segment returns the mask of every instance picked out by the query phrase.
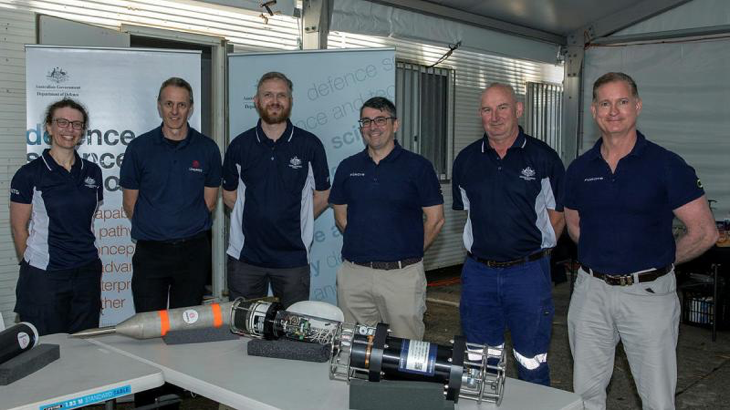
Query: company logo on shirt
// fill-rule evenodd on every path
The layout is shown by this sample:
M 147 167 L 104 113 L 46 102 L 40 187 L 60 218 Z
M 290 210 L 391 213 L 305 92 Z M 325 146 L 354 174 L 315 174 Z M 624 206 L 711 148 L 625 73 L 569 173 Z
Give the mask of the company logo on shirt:
M 349 176 L 354 177 L 364 177 L 365 175 L 365 173 L 357 172 L 353 172 L 349 174 Z
M 98 185 L 95 179 L 91 177 L 86 177 L 84 181 L 84 183 L 87 188 L 91 188 L 94 189 L 98 188 Z
M 202 173 L 204 171 L 200 168 L 200 164 L 198 160 L 194 160 L 192 161 L 192 165 L 189 169 L 189 171 L 194 172 L 198 172 Z
M 298 169 L 302 168 L 302 161 L 296 156 L 295 156 L 291 158 L 289 163 L 289 167 L 293 169 Z
M 589 177 L 584 179 L 584 182 L 590 182 L 599 181 L 603 180 L 603 177 Z
M 20 191 L 19 190 L 14 188 L 10 188 L 10 193 L 16 195 L 20 195 Z
M 521 172 L 520 178 L 521 178 L 526 181 L 536 180 L 535 179 L 535 171 L 528 166 L 524 169 Z

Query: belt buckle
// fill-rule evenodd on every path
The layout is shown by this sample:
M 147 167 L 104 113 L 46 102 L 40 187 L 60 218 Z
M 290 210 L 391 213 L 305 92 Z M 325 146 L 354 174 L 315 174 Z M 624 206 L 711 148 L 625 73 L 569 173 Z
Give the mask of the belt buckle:
M 634 282 L 634 277 L 631 275 L 628 275 L 624 276 L 620 276 L 619 279 L 619 283 L 621 286 L 625 286 L 632 285 Z

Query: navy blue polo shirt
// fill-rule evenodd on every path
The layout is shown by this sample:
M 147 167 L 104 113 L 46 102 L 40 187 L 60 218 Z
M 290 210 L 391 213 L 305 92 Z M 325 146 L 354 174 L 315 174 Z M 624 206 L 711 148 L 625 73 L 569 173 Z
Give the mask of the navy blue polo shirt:
M 259 120 L 257 126 L 242 133 L 230 143 L 225 155 L 223 189 L 227 191 L 237 191 L 237 199 L 232 213 L 229 246 L 227 254 L 239 260 L 257 266 L 269 268 L 290 268 L 308 265 L 309 253 L 314 231 L 314 216 L 313 191 L 325 191 L 330 188 L 329 171 L 323 143 L 313 134 L 295 126 L 287 120 L 287 128 L 278 140 L 274 141 L 266 136 Z
M 140 190 L 133 214 L 131 237 L 137 240 L 163 241 L 187 238 L 210 229 L 212 224 L 211 216 L 204 199 L 204 187 L 216 188 L 220 186 L 221 176 L 221 160 L 220 151 L 214 141 L 189 126 L 186 139 L 176 144 L 164 138 L 161 126 L 135 138 L 127 147 L 120 172 L 120 184 L 124 189 Z
M 486 136 L 463 149 L 456 158 L 453 167 L 453 209 L 469 211 L 463 237 L 465 249 L 480 258 L 499 261 L 515 260 L 556 245 L 557 240 L 548 215 L 547 209 L 562 212 L 563 208 L 559 195 L 564 177 L 564 166 L 557 153 L 545 143 L 525 134 L 520 126 L 518 137 L 502 159 L 490 145 Z
M 50 154 L 50 150 L 46 149 L 41 156 L 20 168 L 12 179 L 10 201 L 18 203 L 32 205 L 30 232 L 24 258 L 30 265 L 39 269 L 51 271 L 77 268 L 88 264 L 99 258 L 96 246 L 93 225 L 95 211 L 103 198 L 103 182 L 101 169 L 98 165 L 83 159 L 75 152 L 75 162 L 69 172 L 54 161 Z
M 649 141 L 637 130 L 637 141 L 630 153 L 619 161 L 613 174 L 600 152 L 602 139 L 569 166 L 566 177 L 565 207 L 578 211 L 580 218 L 580 234 L 578 246 L 578 259 L 585 265 L 597 271 L 613 274 L 625 274 L 647 269 L 664 267 L 674 262 L 676 249 L 672 229 L 674 210 L 704 195 L 701 184 L 694 170 L 678 155 Z
M 344 233 L 342 257 L 352 262 L 395 261 L 423 256 L 424 234 L 422 208 L 443 204 L 443 197 L 440 185 L 432 164 L 425 158 L 402 148 L 396 140 L 394 150 L 377 164 L 370 157 L 367 149 L 342 161 L 337 169 L 329 202 L 336 205 L 347 205 L 347 225 Z

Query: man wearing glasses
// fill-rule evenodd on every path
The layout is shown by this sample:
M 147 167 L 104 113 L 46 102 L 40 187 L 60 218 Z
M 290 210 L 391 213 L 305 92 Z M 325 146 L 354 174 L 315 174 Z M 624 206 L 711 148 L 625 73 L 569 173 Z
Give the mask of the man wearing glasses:
M 364 103 L 360 111 L 360 125 L 363 139 L 367 147 L 361 152 L 344 160 L 338 167 L 329 200 L 333 207 L 337 224 L 344 236 L 342 254 L 343 262 L 337 274 L 338 305 L 344 311 L 345 321 L 373 326 L 380 322 L 388 323 L 394 335 L 399 337 L 420 340 L 424 332 L 423 315 L 426 309 L 426 280 L 422 259 L 425 251 L 434 241 L 444 223 L 443 200 L 440 185 L 432 164 L 421 156 L 403 149 L 393 137 L 399 125 L 394 104 L 383 97 L 374 97 Z

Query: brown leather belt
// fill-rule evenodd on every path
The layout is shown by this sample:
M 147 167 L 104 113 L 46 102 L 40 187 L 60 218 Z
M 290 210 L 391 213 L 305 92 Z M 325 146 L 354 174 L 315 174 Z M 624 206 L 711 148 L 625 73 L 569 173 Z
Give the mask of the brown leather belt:
M 643 272 L 637 274 L 623 275 L 613 275 L 596 271 L 589 268 L 582 264 L 581 263 L 581 268 L 593 276 L 604 281 L 609 285 L 616 286 L 627 286 L 632 285 L 635 283 L 649 282 L 665 275 L 673 270 L 673 263 L 664 267 L 649 271 Z
M 409 258 L 398 261 L 391 261 L 387 262 L 381 261 L 359 262 L 349 261 L 356 265 L 362 266 L 369 267 L 373 269 L 384 270 L 389 270 L 400 269 L 420 262 L 423 258 Z
M 485 259 L 478 257 L 474 255 L 470 252 L 468 252 L 468 256 L 476 261 L 481 263 L 489 267 L 498 268 L 503 268 L 521 265 L 522 264 L 540 259 L 546 256 L 550 255 L 552 249 L 548 248 L 533 254 L 529 255 L 525 257 L 513 260 L 507 261 L 497 261 Z

